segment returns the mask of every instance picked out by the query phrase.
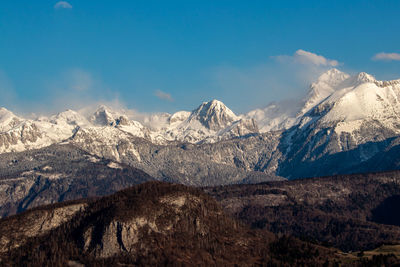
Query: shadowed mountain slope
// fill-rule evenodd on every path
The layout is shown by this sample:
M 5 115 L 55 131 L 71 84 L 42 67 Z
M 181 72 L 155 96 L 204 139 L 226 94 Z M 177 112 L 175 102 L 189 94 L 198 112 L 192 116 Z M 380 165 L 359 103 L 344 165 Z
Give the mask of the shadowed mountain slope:
M 293 235 L 300 238 L 348 251 L 372 249 L 377 247 L 384 243 L 400 243 L 400 223 L 398 214 L 400 190 L 400 171 L 391 172 L 349 175 L 303 179 L 290 181 L 274 182 L 252 185 L 238 185 L 209 188 L 205 190 L 217 199 L 227 212 L 255 228 L 266 229 L 277 234 Z
M 71 145 L 54 145 L 49 147 L 37 150 L 33 150 L 17 153 L 6 153 L 0 155 L 0 217 L 17 213 L 36 206 L 70 200 L 95 196 L 104 196 L 125 188 L 154 179 L 143 171 L 134 168 L 127 165 L 91 155 Z

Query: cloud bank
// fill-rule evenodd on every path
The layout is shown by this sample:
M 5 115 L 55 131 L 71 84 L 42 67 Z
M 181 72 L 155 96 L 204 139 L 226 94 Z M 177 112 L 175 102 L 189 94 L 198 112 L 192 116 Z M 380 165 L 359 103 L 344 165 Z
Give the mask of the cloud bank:
M 143 121 L 151 114 L 146 112 L 141 112 L 129 106 L 125 98 L 121 98 L 118 91 L 113 88 L 102 79 L 100 75 L 89 70 L 78 67 L 66 69 L 51 76 L 40 77 L 37 86 L 42 89 L 27 98 L 23 91 L 17 89 L 7 73 L 0 69 L 0 107 L 4 107 L 16 113 L 29 118 L 36 118 L 42 115 L 46 116 L 55 114 L 64 110 L 69 109 L 78 110 L 85 114 L 91 114 L 97 109 L 100 104 L 105 105 L 115 110 L 120 110 L 130 118 L 139 121 Z M 158 90 L 153 94 L 166 101 L 174 101 L 170 94 Z
M 162 100 L 166 100 L 167 101 L 172 102 L 173 100 L 172 96 L 168 93 L 164 92 L 160 90 L 156 90 L 154 94 L 156 97 Z
M 374 55 L 372 59 L 376 61 L 400 61 L 400 53 L 388 53 L 382 52 L 375 55 Z
M 279 101 L 284 101 L 288 103 L 292 100 L 302 98 L 305 96 L 309 89 L 310 84 L 314 81 L 324 72 L 336 66 L 341 65 L 338 60 L 329 59 L 324 56 L 300 49 L 289 55 L 270 56 L 270 59 L 259 64 L 251 66 L 241 67 L 226 65 L 219 66 L 211 70 L 212 88 L 215 88 L 215 98 L 220 98 L 229 106 L 235 106 L 239 107 L 235 112 L 243 113 L 256 107 L 264 107 L 269 103 Z
M 299 48 L 292 56 L 286 55 L 273 56 L 272 58 L 274 58 L 282 62 L 292 61 L 294 63 L 298 63 L 306 65 L 323 66 L 331 67 L 335 67 L 339 65 L 339 62 L 336 60 L 328 59 L 321 55 L 300 49 Z
M 69 3 L 65 1 L 61 1 L 57 2 L 54 6 L 55 9 L 72 9 L 72 5 Z
M 43 81 L 43 98 L 42 103 L 47 103 L 45 110 L 54 111 L 67 108 L 78 109 L 85 106 L 96 105 L 99 103 L 118 103 L 122 105 L 119 99 L 118 92 L 114 90 L 104 82 L 100 76 L 88 70 L 80 68 L 69 68 L 52 77 L 48 78 Z
M 229 106 L 236 107 L 234 111 L 238 113 L 243 113 L 258 107 L 263 107 L 271 102 L 302 98 L 309 89 L 310 82 L 314 81 L 320 74 L 338 64 L 336 60 L 328 59 L 320 55 L 300 49 L 290 56 L 280 56 L 272 57 L 265 61 L 251 66 L 240 67 L 232 65 L 219 65 L 204 71 L 205 84 L 200 87 L 196 88 L 196 92 L 192 92 L 190 97 L 197 102 L 213 99 L 220 99 Z M 3 97 L 0 101 L 1 105 L 8 107 L 17 105 L 21 111 L 33 111 L 43 114 L 53 113 L 67 108 L 78 109 L 88 106 L 95 106 L 99 103 L 110 104 L 117 106 L 127 106 L 124 102 L 121 103 L 118 91 L 107 85 L 99 75 L 88 70 L 80 68 L 71 68 L 49 77 L 43 77 L 39 82 L 42 90 L 32 98 L 24 96 L 13 89 L 12 81 L 7 78 L 5 74 L 0 72 L 0 92 Z M 166 102 L 161 104 L 166 104 L 176 101 L 170 93 L 160 90 L 154 90 L 152 96 Z M 180 105 L 186 104 L 180 101 Z M 203 93 L 202 88 L 206 88 Z

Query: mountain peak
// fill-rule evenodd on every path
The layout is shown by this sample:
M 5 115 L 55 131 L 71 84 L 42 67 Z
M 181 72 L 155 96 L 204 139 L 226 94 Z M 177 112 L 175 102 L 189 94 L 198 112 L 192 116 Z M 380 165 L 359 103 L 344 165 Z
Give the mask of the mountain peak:
M 191 113 L 187 111 L 178 111 L 173 114 L 168 118 L 169 122 L 170 123 L 181 122 L 185 120 L 189 117 Z
M 199 108 L 195 110 L 202 110 L 211 111 L 209 110 L 215 111 L 226 112 L 230 113 L 230 115 L 236 116 L 224 103 L 218 100 L 215 99 L 207 102 L 203 102 L 199 107 Z
M 304 101 L 305 101 L 304 106 L 299 114 L 304 114 L 314 106 L 322 101 L 334 92 L 341 83 L 351 76 L 343 72 L 342 72 L 335 68 L 334 68 L 327 71 L 320 75 L 316 82 L 312 83 L 308 94 Z
M 193 111 L 188 120 L 199 120 L 202 125 L 209 129 L 214 130 L 219 130 L 227 126 L 234 121 L 238 120 L 238 118 L 225 104 L 217 100 L 213 100 L 208 102 L 203 102 L 198 108 Z
M 107 106 L 103 104 L 101 104 L 101 106 L 100 104 L 96 110 L 97 111 L 110 111 L 111 109 Z
M 105 126 L 113 124 L 115 120 L 114 116 L 113 111 L 106 106 L 101 104 L 90 118 L 90 120 L 91 122 L 96 124 Z
M 210 103 L 210 106 L 217 107 L 226 107 L 224 103 L 218 100 L 214 99 L 208 102 L 204 102 L 206 103 Z
M 78 114 L 77 112 L 71 109 L 66 109 L 66 110 L 59 113 L 57 114 L 60 115 L 73 115 Z
M 0 124 L 3 125 L 8 124 L 12 121 L 19 120 L 19 118 L 12 112 L 3 107 L 1 107 L 0 110 Z
M 376 81 L 375 77 L 365 72 L 360 72 L 357 76 L 357 81 L 366 82 L 374 82 Z
M 13 115 L 14 115 L 12 112 L 7 109 L 3 107 L 0 107 L 0 118 L 4 116 Z
M 343 81 L 344 80 L 350 77 L 351 76 L 335 68 L 333 68 L 323 73 L 318 77 L 317 81 L 312 84 L 311 86 L 316 85 L 323 83 L 324 83 L 332 87 L 337 85 Z
M 100 105 L 99 105 L 95 111 L 95 113 L 104 113 L 113 114 L 116 112 L 113 109 L 103 104 L 102 104 Z
M 344 73 L 336 68 L 332 68 L 328 70 L 321 74 L 320 77 L 323 76 L 331 76 L 336 75 Z
M 51 118 L 51 122 L 58 124 L 66 123 L 72 125 L 77 125 L 81 126 L 83 125 L 87 125 L 88 123 L 87 119 L 79 113 L 73 110 L 69 109 L 59 113 Z

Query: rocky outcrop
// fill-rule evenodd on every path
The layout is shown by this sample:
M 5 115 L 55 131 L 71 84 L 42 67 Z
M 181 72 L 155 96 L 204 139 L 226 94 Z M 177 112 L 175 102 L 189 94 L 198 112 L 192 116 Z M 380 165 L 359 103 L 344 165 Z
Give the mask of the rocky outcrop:
M 0 239 L 0 255 L 22 246 L 26 243 L 29 238 L 44 236 L 54 229 L 71 220 L 75 214 L 84 210 L 87 205 L 86 203 L 81 203 L 77 202 L 75 203 L 70 203 L 66 205 L 62 204 L 54 207 L 53 209 L 36 209 L 29 212 L 22 216 L 14 216 L 2 221 L 0 219 L 0 228 L 2 232 Z M 25 227 L 21 227 L 22 224 Z
M 202 266 L 209 265 L 230 266 L 236 264 L 242 266 L 251 266 L 263 264 L 279 265 L 283 266 L 313 263 L 321 264 L 326 261 L 340 260 L 342 256 L 335 251 L 303 242 L 296 239 L 278 239 L 267 231 L 253 231 L 225 214 L 216 201 L 198 189 L 177 185 L 155 182 L 140 185 L 97 200 L 77 203 L 66 203 L 61 206 L 48 206 L 5 219 L 0 220 L 0 230 L 2 234 L 3 246 L 0 252 L 0 265 L 65 265 L 70 264 L 90 266 L 115 266 L 127 264 L 137 266 L 158 266 L 163 265 Z M 50 227 L 39 231 L 42 220 L 32 221 L 33 216 L 41 217 L 48 216 L 53 222 Z M 59 215 L 66 215 L 61 220 L 57 219 Z

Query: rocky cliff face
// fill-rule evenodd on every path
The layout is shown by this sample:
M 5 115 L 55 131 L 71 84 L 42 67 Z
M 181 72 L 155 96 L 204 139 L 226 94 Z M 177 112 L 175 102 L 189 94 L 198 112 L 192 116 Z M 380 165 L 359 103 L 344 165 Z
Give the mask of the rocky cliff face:
M 71 220 L 78 212 L 82 212 L 87 206 L 87 204 L 83 202 L 77 202 L 75 203 L 70 203 L 67 205 L 57 205 L 52 209 L 36 209 L 33 211 L 28 213 L 24 216 L 14 216 L 6 220 L 0 221 L 0 228 L 3 232 L 0 241 L 0 255 L 7 253 L 11 250 L 16 249 L 26 244 L 28 239 L 46 235 L 54 229 Z M 21 227 L 22 224 L 25 227 Z
M 250 182 L 254 176 L 254 181 L 273 180 L 280 179 L 273 174 L 274 166 L 278 164 L 273 158 L 278 143 L 279 133 L 249 136 L 211 144 L 207 143 L 195 145 L 191 144 L 173 143 L 166 145 L 156 145 L 146 140 L 126 135 L 118 135 L 105 141 L 101 136 L 81 131 L 70 141 L 75 145 L 93 154 L 125 163 L 143 170 L 158 179 L 172 181 L 192 185 L 213 185 L 235 183 L 239 183 L 246 179 Z M 262 160 L 266 160 L 270 169 L 263 172 L 257 172 Z
M 292 265 L 315 263 L 321 264 L 326 261 L 340 260 L 342 257 L 333 250 L 292 239 L 281 240 L 266 231 L 251 230 L 225 214 L 216 201 L 199 190 L 179 185 L 173 185 L 162 183 L 146 183 L 97 200 L 68 203 L 36 209 L 0 221 L 0 229 L 2 233 L 0 252 L 0 263 L 15 265 L 92 265 L 109 266 L 126 264 L 140 266 L 177 264 L 186 266 L 215 265 L 229 266 L 236 264 L 242 266 L 252 266 L 262 264 Z

